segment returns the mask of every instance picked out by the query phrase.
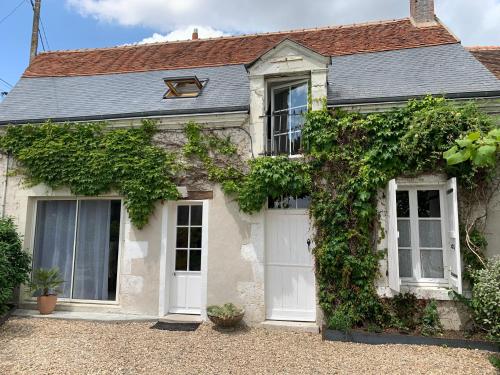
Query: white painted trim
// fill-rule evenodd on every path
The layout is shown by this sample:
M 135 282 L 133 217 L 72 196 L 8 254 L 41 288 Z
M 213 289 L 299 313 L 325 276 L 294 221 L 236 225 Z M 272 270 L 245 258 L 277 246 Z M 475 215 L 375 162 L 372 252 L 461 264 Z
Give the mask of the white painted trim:
M 160 259 L 160 263 L 159 278 L 160 282 L 159 291 L 159 310 L 158 314 L 160 317 L 164 316 L 168 313 L 169 297 L 169 289 L 170 283 L 167 275 L 169 275 L 167 262 L 168 242 L 168 226 L 169 206 L 168 202 L 163 205 L 162 211 L 161 230 Z
M 200 314 L 203 320 L 207 319 L 206 313 L 208 289 L 208 232 L 209 200 L 197 201 L 199 200 L 181 200 L 183 201 L 170 202 L 164 205 L 162 212 L 162 224 L 160 252 L 160 282 L 159 295 L 159 316 L 162 317 L 170 313 Z M 199 313 L 192 310 L 170 308 L 170 295 L 171 281 L 174 273 L 175 257 L 175 248 L 170 248 L 168 233 L 169 233 L 169 215 L 171 215 L 174 221 L 172 225 L 176 227 L 175 216 L 178 205 L 198 205 L 201 203 L 202 207 L 202 238 L 201 275 L 201 304 Z
M 202 245 L 201 268 L 201 302 L 200 311 L 202 319 L 205 320 L 207 319 L 207 315 L 206 310 L 207 306 L 208 286 L 208 230 L 209 214 L 209 210 L 210 200 L 204 200 L 202 206 L 203 213 L 202 214 Z

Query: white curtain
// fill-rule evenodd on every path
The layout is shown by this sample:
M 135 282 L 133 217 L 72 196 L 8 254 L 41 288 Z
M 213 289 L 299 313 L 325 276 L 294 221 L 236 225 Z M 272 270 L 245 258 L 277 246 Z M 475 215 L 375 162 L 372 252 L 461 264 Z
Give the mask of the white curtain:
M 58 267 L 62 278 L 66 282 L 61 286 L 62 292 L 59 296 L 66 297 L 70 297 L 73 256 L 74 237 L 75 229 L 76 201 L 68 201 L 60 200 L 58 201 L 38 201 L 37 206 L 36 223 L 34 249 L 34 269 Z
M 76 258 L 74 275 L 73 298 L 77 299 L 98 300 L 105 300 L 109 299 L 108 292 L 109 260 L 110 230 L 110 218 L 111 202 L 100 200 L 84 200 L 80 202 L 78 217 L 78 224 Z

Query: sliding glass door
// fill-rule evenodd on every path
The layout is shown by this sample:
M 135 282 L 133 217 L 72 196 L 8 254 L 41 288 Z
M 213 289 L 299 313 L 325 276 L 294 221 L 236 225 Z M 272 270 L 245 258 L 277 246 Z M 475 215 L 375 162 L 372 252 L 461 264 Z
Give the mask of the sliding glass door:
M 84 300 L 116 300 L 116 294 L 120 219 L 121 201 L 114 200 L 38 200 L 37 205 L 36 224 L 34 246 L 34 268 L 45 268 L 58 267 L 65 282 L 62 288 L 61 297 Z

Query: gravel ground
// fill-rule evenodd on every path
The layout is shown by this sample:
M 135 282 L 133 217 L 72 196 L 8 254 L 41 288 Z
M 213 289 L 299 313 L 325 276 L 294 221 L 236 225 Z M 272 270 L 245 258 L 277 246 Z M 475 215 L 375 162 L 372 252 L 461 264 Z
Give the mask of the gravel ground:
M 250 329 L 227 333 L 218 332 L 206 323 L 194 332 L 173 332 L 148 329 L 152 323 L 101 323 L 42 319 L 11 318 L 0 330 L 0 374 L 219 374 L 441 374 L 496 374 L 495 370 L 489 363 L 485 352 L 434 347 L 395 345 L 373 346 L 358 344 L 323 342 L 319 335 Z

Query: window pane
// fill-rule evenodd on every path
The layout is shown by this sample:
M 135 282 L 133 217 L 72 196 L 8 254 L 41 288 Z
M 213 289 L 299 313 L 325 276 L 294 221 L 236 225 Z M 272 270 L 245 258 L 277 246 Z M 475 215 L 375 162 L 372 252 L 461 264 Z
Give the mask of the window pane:
M 189 206 L 178 206 L 177 211 L 177 225 L 188 225 L 189 223 Z
M 431 247 L 432 248 L 442 248 L 441 227 L 441 220 L 419 220 L 419 233 L 420 247 L 423 248 Z
M 397 217 L 409 217 L 410 215 L 409 198 L 409 192 L 407 191 L 397 191 L 396 193 L 397 207 Z
M 176 254 L 175 269 L 177 271 L 187 271 L 187 258 L 188 250 L 176 250 Z
M 195 206 L 191 206 L 191 225 L 202 225 L 202 206 L 200 205 L 193 205 Z
M 111 255 L 111 251 L 117 251 L 117 245 L 111 243 L 111 208 L 112 210 L 111 201 L 107 200 L 85 200 L 79 202 L 76 256 L 73 284 L 73 298 L 77 299 L 100 300 L 109 300 L 115 298 L 114 289 L 110 296 L 109 289 L 110 278 L 116 279 L 116 268 L 110 272 L 110 258 L 117 259 L 117 253 Z M 119 206 L 113 205 L 113 209 L 119 209 Z
M 310 207 L 311 201 L 311 197 L 309 196 L 305 196 L 307 197 L 302 197 L 297 199 L 297 208 L 300 209 L 307 209 Z
M 421 270 L 423 278 L 444 278 L 443 256 L 441 250 L 420 250 L 421 262 Z
M 189 270 L 192 271 L 200 271 L 201 269 L 201 250 L 191 250 L 189 256 Z
M 426 191 L 417 191 L 418 203 L 418 216 L 424 218 L 436 217 L 440 217 L 440 197 L 439 190 L 430 190 Z
M 274 98 L 274 111 L 276 111 L 289 108 L 288 103 L 289 91 L 289 87 L 274 91 L 275 95 Z
M 193 227 L 195 228 L 191 228 L 191 237 L 190 248 L 201 248 L 201 244 L 202 240 L 201 241 L 202 233 L 202 228 L 200 227 Z
M 38 201 L 37 206 L 33 264 L 35 269 L 59 267 L 61 278 L 66 281 L 60 287 L 62 292 L 58 294 L 62 297 L 70 297 L 73 257 L 76 208 L 76 201 L 62 200 L 54 201 Z
M 177 248 L 188 248 L 188 237 L 189 229 L 186 227 L 180 227 L 182 228 L 177 228 L 176 247 Z
M 299 154 L 300 153 L 301 143 L 301 132 L 294 132 L 290 134 L 291 142 L 291 152 L 289 152 L 293 155 Z
M 402 277 L 411 277 L 413 276 L 412 269 L 412 263 L 411 250 L 409 249 L 399 249 L 399 276 Z
M 411 245 L 411 237 L 410 224 L 410 220 L 398 220 L 398 223 L 397 221 L 399 235 L 398 242 L 398 246 L 401 247 L 410 247 Z
M 288 134 L 284 134 L 284 135 L 275 136 L 274 141 L 275 142 L 274 147 L 274 151 L 279 154 L 287 154 L 288 152 L 288 142 L 289 144 Z
M 298 86 L 292 87 L 291 90 L 291 106 L 292 108 L 296 107 L 305 106 L 307 105 L 308 89 L 308 85 L 309 84 L 305 83 Z

